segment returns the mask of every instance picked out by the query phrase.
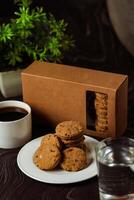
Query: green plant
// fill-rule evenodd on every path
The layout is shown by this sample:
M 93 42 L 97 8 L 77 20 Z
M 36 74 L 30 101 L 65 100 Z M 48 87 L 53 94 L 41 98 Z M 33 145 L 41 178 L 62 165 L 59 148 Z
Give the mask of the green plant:
M 68 24 L 63 20 L 56 20 L 54 16 L 50 13 L 46 13 L 43 7 L 32 8 L 32 0 L 15 0 L 14 2 L 17 6 L 17 10 L 14 14 L 14 17 L 10 19 L 9 23 L 2 23 L 0 26 L 0 64 L 4 64 L 3 65 L 5 71 L 7 65 L 14 69 L 18 64 L 19 67 L 24 66 L 29 62 L 36 60 L 46 61 L 53 62 L 60 62 L 62 59 L 66 51 L 67 51 L 74 46 L 74 42 L 71 35 L 67 33 L 67 28 Z

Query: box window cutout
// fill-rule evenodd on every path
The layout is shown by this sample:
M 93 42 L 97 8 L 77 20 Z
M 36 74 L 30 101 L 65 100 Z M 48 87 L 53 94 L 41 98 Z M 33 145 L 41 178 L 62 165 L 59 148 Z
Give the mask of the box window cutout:
M 96 131 L 95 130 L 95 128 L 96 114 L 94 102 L 95 100 L 95 92 L 90 91 L 86 91 L 86 119 L 87 129 L 92 130 Z
M 105 132 L 108 128 L 108 95 L 103 93 L 88 91 L 86 91 L 86 115 L 87 129 L 92 130 L 99 132 Z

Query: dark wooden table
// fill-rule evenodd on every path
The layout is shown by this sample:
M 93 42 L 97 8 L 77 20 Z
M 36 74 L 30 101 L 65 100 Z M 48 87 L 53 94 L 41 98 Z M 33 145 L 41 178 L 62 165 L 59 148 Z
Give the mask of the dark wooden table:
M 0 200 L 83 200 L 99 200 L 98 187 L 98 181 L 97 176 L 94 177 L 88 180 L 77 183 L 71 184 L 49 184 L 40 182 L 32 179 L 27 176 L 18 168 L 16 158 L 20 148 L 16 148 L 18 149 L 0 149 Z M 33 123 L 33 138 L 39 137 L 40 136 L 44 134 L 44 131 L 50 131 L 48 130 L 44 130 L 44 127 L 38 124 Z M 125 134 L 125 135 L 130 137 L 133 138 L 134 136 L 133 131 L 127 130 Z

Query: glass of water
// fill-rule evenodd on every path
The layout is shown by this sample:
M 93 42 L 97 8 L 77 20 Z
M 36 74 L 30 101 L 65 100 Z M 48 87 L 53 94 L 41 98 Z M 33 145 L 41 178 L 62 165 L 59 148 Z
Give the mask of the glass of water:
M 97 165 L 98 173 L 99 189 L 100 199 L 103 200 L 134 200 L 134 139 L 132 139 L 125 137 L 121 137 L 117 138 L 109 138 L 105 139 L 98 143 L 96 150 Z

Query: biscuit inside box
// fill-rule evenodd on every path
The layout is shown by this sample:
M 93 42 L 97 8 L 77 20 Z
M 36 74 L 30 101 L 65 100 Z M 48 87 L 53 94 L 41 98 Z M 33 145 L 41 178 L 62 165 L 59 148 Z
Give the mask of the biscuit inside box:
M 108 130 L 108 95 L 103 93 L 90 91 L 86 91 L 86 128 L 90 130 L 102 132 L 104 132 Z
M 22 78 L 23 100 L 31 106 L 32 110 L 33 116 L 38 116 L 36 117 L 46 125 L 44 126 L 50 125 L 54 127 L 59 123 L 64 121 L 73 120 L 79 121 L 83 126 L 86 131 L 86 135 L 94 136 L 102 138 L 113 136 L 113 137 L 122 135 L 126 129 L 127 125 L 127 108 L 128 86 L 128 77 L 125 75 L 113 73 L 94 70 L 87 68 L 82 68 L 74 66 L 69 66 L 61 64 L 50 63 L 44 62 L 35 61 L 22 72 Z

